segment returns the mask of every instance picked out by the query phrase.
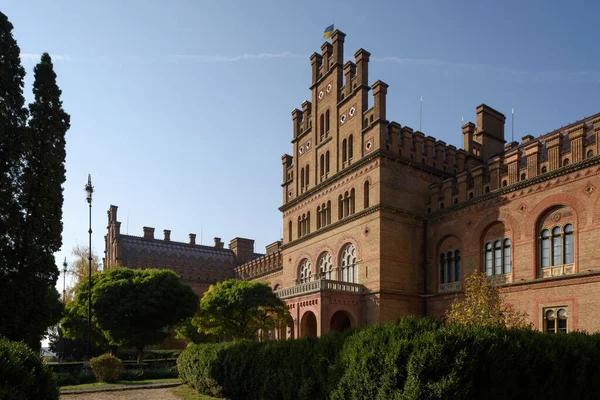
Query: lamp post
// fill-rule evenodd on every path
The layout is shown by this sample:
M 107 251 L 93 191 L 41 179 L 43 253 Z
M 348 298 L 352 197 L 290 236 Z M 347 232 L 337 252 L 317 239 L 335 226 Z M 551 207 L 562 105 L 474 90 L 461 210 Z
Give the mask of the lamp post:
M 62 301 L 63 299 L 63 305 L 67 304 L 66 303 L 66 287 L 65 283 L 67 270 L 67 265 L 66 256 L 63 263 L 63 296 Z M 61 347 L 61 354 L 60 361 L 64 360 L 64 337 L 62 331 L 62 326 L 58 329 L 60 329 Z
M 88 259 L 89 263 L 88 278 L 89 278 L 88 285 L 88 325 L 87 340 L 86 353 L 85 360 L 89 361 L 90 357 L 91 347 L 91 301 L 92 279 L 92 258 L 91 237 L 92 233 L 91 222 L 92 196 L 94 189 L 92 185 L 91 179 L 91 175 L 88 175 L 88 181 L 85 187 L 85 190 L 87 194 L 87 201 L 89 205 L 89 246 L 88 248 L 89 252 Z

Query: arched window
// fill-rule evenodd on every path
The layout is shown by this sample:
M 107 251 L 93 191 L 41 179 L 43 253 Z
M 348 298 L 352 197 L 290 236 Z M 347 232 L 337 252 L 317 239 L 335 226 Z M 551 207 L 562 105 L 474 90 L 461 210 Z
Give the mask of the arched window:
M 453 282 L 455 281 L 454 274 L 454 264 L 453 251 L 449 251 L 447 254 L 447 276 L 448 282 Z
M 321 181 L 323 180 L 325 173 L 325 156 L 322 154 L 321 153 L 320 160 L 320 173 Z
M 546 309 L 544 313 L 544 318 L 545 322 L 544 327 L 544 332 L 549 333 L 566 333 L 568 330 L 568 314 L 566 308 L 555 308 L 551 309 Z
M 288 242 L 291 242 L 292 240 L 292 222 L 293 221 L 289 220 L 288 227 Z
M 553 265 L 558 265 L 562 264 L 562 244 L 561 231 L 560 227 L 556 227 L 552 229 L 552 251 L 553 257 L 552 259 Z
M 364 200 L 364 207 L 365 209 L 369 207 L 369 183 L 367 180 L 364 184 L 364 196 L 363 194 Z
M 564 243 L 565 263 L 569 264 L 574 262 L 574 252 L 573 229 L 573 224 L 567 224 L 564 228 Z
M 504 273 L 510 273 L 511 271 L 511 255 L 510 240 L 511 239 L 507 238 L 504 241 L 504 260 L 503 265 L 504 269 Z
M 301 192 L 305 191 L 304 190 L 305 182 L 304 168 L 301 168 L 301 185 Z
M 446 283 L 446 257 L 445 253 L 442 253 L 440 256 L 440 283 Z
M 502 186 L 505 187 L 507 186 L 507 180 L 503 180 L 502 182 Z
M 493 272 L 493 260 L 492 245 L 491 243 L 487 243 L 485 249 L 485 263 L 486 275 L 491 276 L 492 276 Z
M 563 166 L 565 166 L 569 165 L 570 162 L 568 158 L 564 158 L 566 159 L 563 161 Z
M 547 173 L 547 167 L 545 166 L 543 166 L 541 170 L 541 173 Z
M 310 232 L 310 211 L 308 211 L 307 214 L 305 224 L 306 222 L 306 234 L 309 234 Z
M 593 150 L 588 150 L 586 156 L 588 158 L 594 157 L 593 156 Z
M 306 168 L 305 173 L 306 171 L 306 177 L 305 181 L 306 185 L 306 189 L 308 189 L 309 185 L 309 175 L 310 177 L 309 169 L 309 165 L 307 165 Z
M 326 151 L 325 162 L 325 171 L 326 177 L 327 177 L 330 171 L 330 155 L 329 151 Z
M 327 137 L 329 136 L 330 126 L 330 112 L 331 111 L 327 110 L 325 116 L 325 136 Z
M 353 135 L 349 135 L 348 140 L 348 161 L 350 161 L 353 157 Z
M 550 233 L 548 229 L 544 229 L 541 233 L 541 251 L 542 267 L 549 267 L 550 265 Z
M 485 186 L 485 190 L 484 191 L 485 193 L 489 193 L 490 191 L 490 190 L 489 186 Z
M 469 194 L 469 199 L 473 199 L 474 195 L 473 191 L 472 193 L 471 191 Z
M 349 209 L 349 215 L 351 215 L 355 213 L 355 190 L 354 188 L 350 190 Z
M 344 165 L 345 165 L 347 158 L 347 140 L 345 139 L 343 139 L 342 144 L 342 161 Z
M 298 232 L 297 236 L 299 239 L 302 235 L 302 218 L 300 215 L 298 218 L 298 224 L 297 228 Z
M 322 216 L 321 206 L 318 206 L 317 209 L 317 229 L 320 229 L 321 227 L 321 214 Z
M 454 265 L 455 271 L 454 276 L 456 281 L 460 281 L 461 279 L 461 261 L 460 250 L 455 250 L 454 255 Z
M 522 173 L 520 179 L 521 181 L 526 180 L 526 173 Z
M 339 195 L 338 200 L 338 220 L 341 220 L 344 216 L 344 201 L 342 195 Z
M 325 279 L 330 280 L 332 279 L 332 268 L 333 270 L 331 255 L 327 252 L 320 257 L 319 262 L 319 266 L 321 277 L 321 279 Z
M 331 224 L 331 201 L 329 201 L 327 202 L 326 217 L 326 223 L 327 225 Z
M 308 259 L 303 259 L 300 264 L 299 269 L 299 277 L 300 283 L 313 281 L 312 280 L 313 276 L 312 277 L 312 272 L 311 265 Z
M 358 271 L 356 249 L 352 244 L 347 244 L 342 253 L 340 266 L 341 270 L 341 281 L 353 283 L 358 283 Z
M 320 132 L 319 132 L 321 140 L 324 138 L 325 134 L 324 116 L 324 114 L 321 114 L 320 119 Z

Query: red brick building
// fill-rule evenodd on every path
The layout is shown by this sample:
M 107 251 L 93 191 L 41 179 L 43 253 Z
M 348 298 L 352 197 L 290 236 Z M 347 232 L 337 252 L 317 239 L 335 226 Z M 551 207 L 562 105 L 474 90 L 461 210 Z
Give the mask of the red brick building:
M 237 277 L 267 281 L 288 304 L 291 314 L 286 331 L 278 334 L 292 337 L 323 334 L 329 331 L 372 324 L 410 314 L 442 315 L 462 288 L 464 276 L 474 271 L 485 271 L 491 283 L 498 284 L 516 309 L 526 312 L 536 329 L 549 331 L 600 330 L 600 315 L 595 309 L 600 291 L 600 254 L 595 251 L 600 239 L 600 161 L 596 137 L 600 128 L 600 113 L 536 138 L 527 135 L 521 142 L 506 143 L 504 131 L 505 115 L 484 104 L 476 107 L 476 122 L 462 126 L 463 150 L 387 119 L 386 106 L 387 85 L 382 80 L 369 84 L 369 53 L 361 48 L 354 55 L 355 61 L 344 62 L 344 34 L 337 30 L 329 42 L 310 57 L 312 72 L 311 99 L 293 111 L 293 154 L 282 156 L 282 207 L 284 234 L 282 246 L 235 269 Z M 368 108 L 369 95 L 373 95 L 373 106 Z

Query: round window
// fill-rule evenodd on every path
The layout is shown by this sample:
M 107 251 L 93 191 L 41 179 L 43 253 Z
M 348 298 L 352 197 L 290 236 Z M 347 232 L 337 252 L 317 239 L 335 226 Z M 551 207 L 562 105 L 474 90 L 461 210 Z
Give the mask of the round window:
M 326 89 L 327 91 L 328 94 L 331 90 L 332 88 L 332 85 L 330 84 L 328 84 Z
M 372 146 L 372 144 L 370 141 L 366 143 L 366 150 L 371 150 Z
M 289 191 L 288 193 L 288 197 L 290 197 L 291 199 L 292 195 L 292 191 Z
M 302 145 L 299 149 L 299 153 L 302 154 L 304 150 L 304 148 Z
M 346 115 L 344 114 L 343 113 L 340 119 L 341 123 L 344 123 L 346 119 Z
M 356 107 L 351 107 L 349 111 L 349 115 L 352 116 L 354 116 L 356 111 L 355 108 Z
M 311 142 L 309 141 L 307 141 L 306 145 L 306 149 L 309 149 L 311 145 Z
M 318 97 L 320 99 L 322 99 L 324 95 L 323 91 L 320 91 Z

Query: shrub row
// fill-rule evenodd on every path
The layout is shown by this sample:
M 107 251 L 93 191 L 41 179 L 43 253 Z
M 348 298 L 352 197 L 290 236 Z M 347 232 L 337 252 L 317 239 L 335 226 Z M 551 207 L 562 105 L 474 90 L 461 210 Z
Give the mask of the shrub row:
M 434 320 L 411 317 L 354 332 L 326 335 L 319 339 L 308 338 L 290 341 L 191 345 L 178 357 L 179 378 L 203 393 L 235 399 L 483 399 L 540 399 L 551 398 L 594 399 L 600 391 L 600 335 L 580 333 L 551 335 L 529 330 L 452 326 L 446 326 Z
M 176 359 L 180 355 L 183 350 L 175 349 L 168 350 L 146 350 L 144 353 L 144 361 L 153 360 L 172 359 Z M 130 360 L 137 361 L 137 349 L 126 349 L 124 350 L 119 350 L 117 355 L 121 360 L 126 361 Z
M 0 338 L 0 399 L 5 400 L 25 400 L 29 399 L 48 400 L 55 400 L 59 398 L 59 394 L 53 374 L 42 359 L 23 343 L 19 342 L 12 342 L 4 338 Z

